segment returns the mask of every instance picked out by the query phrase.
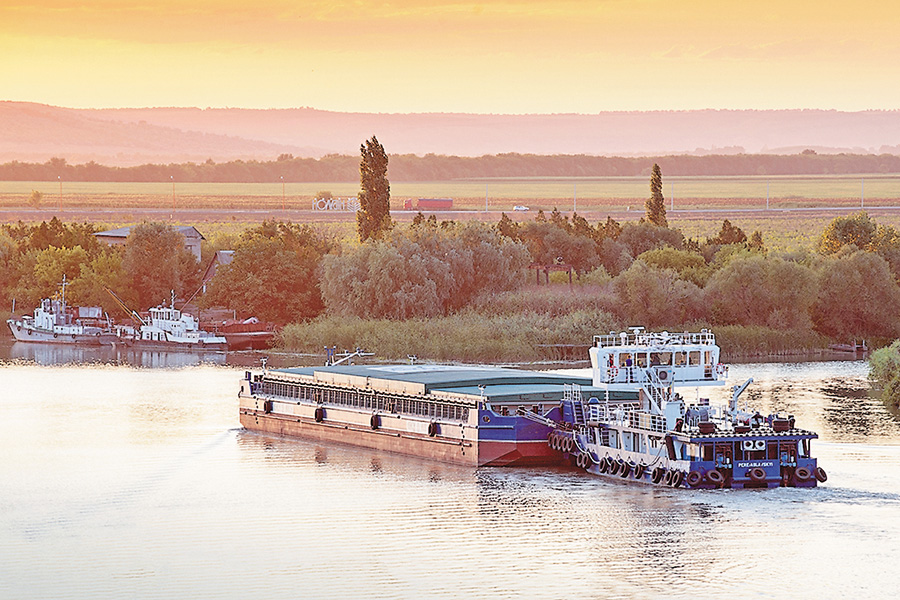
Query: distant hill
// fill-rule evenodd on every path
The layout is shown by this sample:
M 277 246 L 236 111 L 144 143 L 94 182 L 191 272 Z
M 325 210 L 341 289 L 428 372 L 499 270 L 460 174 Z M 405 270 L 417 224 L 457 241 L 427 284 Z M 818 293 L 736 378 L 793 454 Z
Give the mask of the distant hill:
M 819 153 L 900 153 L 900 111 L 752 110 L 721 110 L 614 112 L 591 114 L 495 115 L 435 113 L 415 114 L 342 113 L 306 108 L 272 110 L 173 108 L 72 109 L 20 102 L 0 102 L 0 162 L 14 160 L 43 161 L 57 155 L 73 163 L 91 160 L 110 165 L 241 159 L 271 160 L 284 153 L 300 157 L 320 157 L 330 153 L 355 155 L 362 141 L 375 134 L 391 154 L 437 154 L 465 156 L 506 153 L 614 155 L 625 156 L 681 154 L 784 153 L 785 149 L 814 149 Z

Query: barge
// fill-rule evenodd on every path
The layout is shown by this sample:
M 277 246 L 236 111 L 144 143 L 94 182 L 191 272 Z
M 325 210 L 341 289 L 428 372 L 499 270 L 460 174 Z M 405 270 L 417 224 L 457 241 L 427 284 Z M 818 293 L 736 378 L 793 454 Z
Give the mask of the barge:
M 337 365 L 269 370 L 256 374 L 246 371 L 239 394 L 241 424 L 249 430 L 357 445 L 448 462 L 476 466 L 543 465 L 561 463 L 565 456 L 547 445 L 552 426 L 520 416 L 523 411 L 553 421 L 561 418 L 560 404 L 567 385 L 590 385 L 590 378 L 503 368 L 417 364 L 403 365 Z
M 810 442 L 818 435 L 796 427 L 793 415 L 763 415 L 738 406 L 739 396 L 752 380 L 736 387 L 728 407 L 713 406 L 698 393 L 701 388 L 725 385 L 728 369 L 719 362 L 719 348 L 712 333 L 646 333 L 639 327 L 632 331 L 595 337 L 590 352 L 591 376 L 487 367 L 414 364 L 406 365 L 357 365 L 343 364 L 246 372 L 238 394 L 240 422 L 247 430 L 362 446 L 448 462 L 476 466 L 514 466 L 571 464 L 596 475 L 645 484 L 695 488 L 812 487 L 828 477 L 811 454 Z M 694 386 L 698 396 L 688 403 L 676 389 Z

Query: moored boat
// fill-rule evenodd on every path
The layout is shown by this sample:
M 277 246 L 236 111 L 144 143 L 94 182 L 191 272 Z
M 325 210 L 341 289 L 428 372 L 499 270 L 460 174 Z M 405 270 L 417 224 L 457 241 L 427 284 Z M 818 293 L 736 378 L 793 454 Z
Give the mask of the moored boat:
M 199 328 L 198 320 L 192 315 L 175 308 L 173 299 L 171 306 L 160 305 L 149 309 L 149 315 L 134 332 L 131 341 L 135 347 L 146 348 L 155 348 L 171 350 L 227 350 L 227 341 L 225 337 L 208 332 Z
M 66 288 L 68 284 L 64 275 L 59 297 L 41 299 L 40 305 L 34 309 L 33 314 L 19 317 L 12 316 L 6 322 L 16 341 L 96 346 L 111 343 L 117 339 L 115 331 L 108 322 L 104 322 L 101 307 L 70 307 L 66 300 Z

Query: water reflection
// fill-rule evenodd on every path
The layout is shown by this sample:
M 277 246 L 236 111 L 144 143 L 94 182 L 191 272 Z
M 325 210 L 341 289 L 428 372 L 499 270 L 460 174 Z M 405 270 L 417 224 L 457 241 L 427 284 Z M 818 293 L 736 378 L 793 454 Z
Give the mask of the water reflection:
M 779 405 L 823 436 L 816 450 L 831 479 L 817 489 L 687 491 L 638 486 L 591 476 L 573 469 L 471 469 L 337 444 L 318 443 L 248 432 L 238 427 L 235 391 L 241 369 L 208 364 L 166 369 L 145 369 L 107 363 L 46 368 L 30 361 L 1 365 L 0 452 L 0 598 L 248 598 L 496 598 L 796 598 L 843 598 L 864 589 L 871 597 L 891 597 L 895 590 L 893 570 L 900 560 L 900 429 L 876 399 L 868 396 L 864 365 L 747 365 L 731 369 L 735 384 L 752 374 L 758 381 L 747 402 L 764 413 Z
M 0 337 L 0 364 L 10 361 L 29 362 L 45 366 L 98 364 L 127 365 L 148 368 L 181 368 L 205 364 L 229 365 L 250 368 L 258 368 L 264 356 L 270 367 L 316 365 L 322 362 L 321 357 L 273 351 L 203 351 L 195 350 L 190 352 L 140 349 L 121 346 L 82 346 L 63 344 L 47 344 L 15 341 L 11 338 Z

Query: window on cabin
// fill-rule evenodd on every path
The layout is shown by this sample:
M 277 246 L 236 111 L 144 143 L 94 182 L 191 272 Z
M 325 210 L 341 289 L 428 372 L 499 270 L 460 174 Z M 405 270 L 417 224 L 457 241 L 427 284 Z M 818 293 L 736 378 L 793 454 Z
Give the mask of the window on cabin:
M 672 358 L 672 352 L 654 352 L 650 354 L 650 364 L 656 366 L 666 366 L 671 364 Z
M 701 363 L 700 351 L 689 351 L 689 364 L 693 366 L 699 366 Z

